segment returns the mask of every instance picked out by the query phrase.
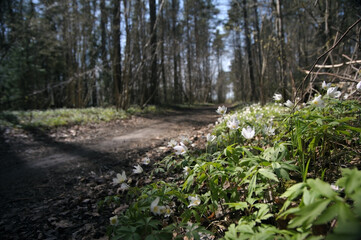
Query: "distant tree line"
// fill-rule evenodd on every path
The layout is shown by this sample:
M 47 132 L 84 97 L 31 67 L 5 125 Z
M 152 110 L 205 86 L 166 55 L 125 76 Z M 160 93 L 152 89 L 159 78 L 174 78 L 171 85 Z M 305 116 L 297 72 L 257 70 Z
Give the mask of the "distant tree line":
M 304 79 L 305 72 L 319 55 L 332 46 L 335 40 L 356 20 L 361 17 L 361 3 L 357 0 L 271 0 L 146 0 L 1 0 L 0 6 L 0 101 L 2 109 L 18 109 L 102 106 L 114 105 L 122 109 L 132 105 L 208 102 L 225 102 L 228 94 L 235 101 L 260 101 L 265 104 L 277 90 L 286 98 L 294 98 L 296 89 Z M 358 59 L 361 27 L 356 26 L 341 45 L 323 60 L 322 64 L 336 64 L 349 59 Z M 229 71 L 225 66 L 227 57 L 231 59 Z M 218 14 L 227 7 L 229 14 Z

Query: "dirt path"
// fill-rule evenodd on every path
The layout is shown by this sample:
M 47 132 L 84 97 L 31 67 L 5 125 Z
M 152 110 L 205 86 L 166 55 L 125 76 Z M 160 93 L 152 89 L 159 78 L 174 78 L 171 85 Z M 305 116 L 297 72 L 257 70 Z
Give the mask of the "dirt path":
M 114 173 L 123 170 L 130 172 L 135 163 L 148 154 L 153 162 L 159 160 L 168 153 L 169 149 L 165 148 L 167 142 L 172 138 L 178 138 L 182 135 L 197 139 L 207 131 L 207 125 L 215 122 L 217 117 L 214 106 L 195 109 L 178 109 L 162 115 L 135 116 L 126 120 L 60 129 L 47 133 L 36 130 L 25 132 L 6 130 L 1 134 L 0 188 L 0 239 L 93 239 L 103 237 L 110 212 L 99 213 L 96 205 L 98 200 L 115 193 L 113 189 L 109 189 L 109 181 Z

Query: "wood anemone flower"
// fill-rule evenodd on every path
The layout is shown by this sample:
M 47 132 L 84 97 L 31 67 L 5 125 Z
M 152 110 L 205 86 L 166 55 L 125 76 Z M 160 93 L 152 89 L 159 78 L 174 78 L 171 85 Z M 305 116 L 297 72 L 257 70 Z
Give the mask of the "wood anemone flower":
M 227 127 L 232 130 L 237 130 L 239 127 L 239 121 L 234 117 L 235 118 L 231 118 L 227 123 Z
M 341 92 L 339 91 L 337 91 L 337 87 L 330 87 L 327 91 L 327 95 L 332 98 L 339 98 L 341 96 Z
M 109 218 L 111 226 L 112 224 L 113 226 L 118 224 L 118 216 L 114 216 Z
M 280 94 L 275 93 L 273 97 L 274 100 L 277 101 L 281 101 L 282 99 L 282 95 Z
M 175 154 L 178 155 L 184 155 L 187 151 L 188 150 L 186 146 L 181 142 L 179 143 L 181 144 L 172 148 L 175 150 Z
M 242 131 L 243 138 L 244 136 L 247 139 L 252 139 L 254 137 L 255 133 L 255 129 L 250 127 L 251 126 L 247 126 L 247 128 L 243 128 Z
M 324 107 L 324 100 L 323 102 L 322 97 L 323 96 L 319 95 L 316 97 L 312 100 L 311 100 L 310 104 L 311 104 L 317 107 Z
M 361 91 L 361 80 L 356 86 L 356 90 L 359 91 Z
M 218 114 L 222 115 L 226 114 L 227 108 L 228 107 L 223 106 L 219 106 L 217 110 L 216 111 Z
M 288 100 L 283 104 L 289 108 L 293 108 L 295 105 L 292 101 Z
M 322 83 L 322 89 L 327 90 L 331 87 L 331 83 L 326 83 L 324 80 Z
M 189 196 L 188 198 L 190 201 L 190 205 L 189 203 L 188 208 L 195 206 L 196 206 L 200 205 L 201 201 L 199 197 L 200 196 L 196 196 L 192 197 L 194 196 Z
M 134 166 L 133 173 L 136 174 L 141 174 L 143 172 L 143 168 L 138 164 L 139 165 Z
M 120 173 L 119 175 L 119 172 L 116 176 L 116 178 L 113 178 L 113 185 L 121 184 L 126 181 L 126 175 L 124 170 L 121 175 Z
M 209 132 L 206 137 L 208 143 L 209 142 L 213 142 L 216 138 L 216 136 L 215 135 L 211 135 Z

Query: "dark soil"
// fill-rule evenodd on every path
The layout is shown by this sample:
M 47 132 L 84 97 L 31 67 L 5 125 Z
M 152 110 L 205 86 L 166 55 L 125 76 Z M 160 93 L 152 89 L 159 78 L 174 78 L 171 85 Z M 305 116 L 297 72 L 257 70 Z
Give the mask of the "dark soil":
M 199 143 L 209 130 L 209 124 L 214 123 L 217 117 L 214 106 L 195 109 L 174 109 L 166 114 L 134 116 L 128 119 L 104 123 L 72 126 L 45 131 L 38 129 L 17 130 L 1 128 L 0 145 L 0 239 L 106 239 L 106 227 L 109 222 L 109 217 L 114 215 L 111 209 L 100 210 L 96 204 L 107 196 L 116 194 L 117 190 L 111 183 L 116 172 L 126 171 L 127 175 L 131 174 L 133 166 L 147 155 L 151 158 L 151 163 L 158 161 L 170 153 L 170 149 L 166 147 L 169 140 L 173 138 L 178 140 L 180 136 L 187 136 Z

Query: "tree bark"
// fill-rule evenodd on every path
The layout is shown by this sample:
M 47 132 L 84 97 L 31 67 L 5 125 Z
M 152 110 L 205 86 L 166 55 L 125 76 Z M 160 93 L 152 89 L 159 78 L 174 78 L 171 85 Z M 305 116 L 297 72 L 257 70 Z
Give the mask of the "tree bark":
M 255 101 L 257 100 L 256 96 L 255 81 L 253 65 L 253 61 L 251 47 L 251 43 L 249 27 L 248 21 L 247 6 L 247 1 L 245 0 L 243 0 L 243 11 L 244 25 L 244 29 L 246 45 L 246 49 L 248 57 L 249 75 L 250 79 L 251 93 L 250 99 L 251 101 Z
M 276 0 L 276 24 L 277 36 L 279 45 L 278 47 L 279 55 L 280 71 L 280 75 L 282 90 L 283 99 L 288 99 L 287 88 L 287 81 L 285 76 L 286 66 L 285 52 L 284 41 L 285 41 L 284 36 L 283 23 L 282 8 L 282 4 L 281 0 Z
M 157 67 L 157 38 L 156 17 L 156 1 L 154 0 L 149 0 L 150 20 L 150 33 L 151 63 L 151 69 L 150 84 L 151 88 L 150 95 L 150 103 L 151 103 L 155 104 L 159 102 L 158 95 L 157 90 L 158 92 Z
M 113 0 L 113 22 L 112 26 L 113 38 L 113 53 L 112 70 L 114 89 L 114 102 L 117 108 L 121 107 L 120 106 L 120 94 L 122 89 L 121 80 L 121 55 L 120 34 L 120 1 L 118 0 Z
M 178 47 L 177 39 L 178 37 L 177 30 L 177 26 L 176 24 L 177 20 L 178 4 L 177 0 L 172 0 L 172 29 L 173 45 L 172 49 L 173 53 L 173 70 L 174 90 L 174 101 L 175 103 L 179 103 L 180 99 L 180 92 L 178 74 L 178 53 L 177 55 Z

